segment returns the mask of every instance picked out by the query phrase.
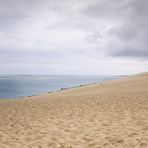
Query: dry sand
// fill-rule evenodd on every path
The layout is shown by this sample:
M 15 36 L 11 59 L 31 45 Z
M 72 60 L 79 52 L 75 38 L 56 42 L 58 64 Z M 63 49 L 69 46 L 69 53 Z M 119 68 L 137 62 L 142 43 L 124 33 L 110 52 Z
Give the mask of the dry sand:
M 30 97 L 21 99 L 1 100 L 0 103 L 0 148 L 148 148 L 148 73 L 143 73 L 143 74 L 131 76 L 129 77 L 100 84 L 94 84 L 61 91 L 53 93 Z

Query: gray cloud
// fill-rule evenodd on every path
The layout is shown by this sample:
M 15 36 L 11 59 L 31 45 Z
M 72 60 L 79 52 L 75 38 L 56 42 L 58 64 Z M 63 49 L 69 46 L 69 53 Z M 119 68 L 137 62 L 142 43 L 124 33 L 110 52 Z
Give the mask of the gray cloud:
M 19 0 L 11 1 L 5 0 L 7 1 L 3 0 L 0 0 L 0 31 L 10 30 L 12 28 L 25 18 L 28 17 L 29 13 L 31 10 L 31 5 L 28 1 L 28 5 L 25 1 L 20 0 L 19 2 Z
M 83 13 L 88 19 L 92 21 L 95 20 L 94 24 L 88 29 L 90 34 L 87 36 L 88 42 L 95 44 L 98 51 L 102 50 L 106 52 L 107 55 L 114 56 L 120 56 L 140 58 L 144 58 L 148 57 L 148 40 L 147 36 L 148 30 L 147 25 L 148 27 L 148 11 L 147 6 L 148 8 L 148 2 L 145 0 L 140 1 L 136 0 L 132 0 L 120 1 L 113 0 L 109 1 L 110 0 L 105 0 L 103 1 L 92 1 L 92 3 L 87 5 L 83 9 Z
M 130 9 L 130 13 L 126 15 L 126 17 L 124 21 L 121 21 L 121 25 L 114 27 L 109 30 L 109 35 L 117 39 L 117 46 L 112 48 L 112 46 L 108 47 L 107 51 L 108 53 L 109 54 L 115 56 L 126 56 L 144 58 L 148 57 L 148 40 L 147 36 L 148 30 L 147 25 L 148 27 L 148 12 L 147 5 L 148 7 L 148 2 L 144 0 L 142 1 L 134 0 L 129 2 L 128 9 Z M 125 7 L 124 11 L 128 10 Z M 118 47 L 118 41 L 120 45 Z

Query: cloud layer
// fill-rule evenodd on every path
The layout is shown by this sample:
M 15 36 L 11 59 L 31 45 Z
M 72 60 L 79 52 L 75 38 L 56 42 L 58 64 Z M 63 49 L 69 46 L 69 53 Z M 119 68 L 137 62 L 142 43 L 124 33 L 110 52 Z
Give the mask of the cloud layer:
M 58 73 L 64 73 L 56 69 L 60 69 L 59 65 L 62 67 L 67 67 L 64 69 L 69 69 L 71 66 L 76 67 L 75 63 L 79 62 L 84 69 L 84 71 L 80 69 L 70 68 L 72 72 L 78 71 L 81 73 L 86 73 L 87 69 L 83 67 L 84 61 L 89 64 L 88 71 L 92 70 L 94 74 L 99 73 L 105 66 L 109 64 L 113 67 L 115 60 L 120 58 L 120 62 L 125 61 L 125 66 L 129 62 L 134 61 L 135 68 L 131 71 L 126 67 L 119 71 L 121 74 L 124 71 L 129 72 L 134 72 L 146 70 L 148 55 L 148 40 L 147 36 L 148 30 L 148 2 L 145 0 L 91 0 L 36 0 L 0 0 L 0 59 L 1 67 L 5 67 L 9 68 L 10 63 L 12 63 L 15 70 L 19 72 L 19 67 L 17 70 L 17 64 L 26 65 L 23 72 L 29 73 L 30 66 L 25 64 L 32 63 L 38 70 L 38 67 L 45 67 L 44 73 L 48 73 L 48 69 L 54 69 Z M 141 60 L 146 60 L 144 65 L 141 69 Z M 51 63 L 56 66 L 53 68 L 50 67 Z M 4 69 L 5 73 L 9 73 L 9 70 Z M 136 67 L 138 61 L 140 67 Z M 108 62 L 105 60 L 107 59 L 111 60 Z M 115 66 L 120 67 L 120 64 Z M 106 68 L 106 73 L 109 73 Z M 100 62 L 103 64 L 100 66 Z M 92 62 L 94 66 L 91 66 Z M 94 69 L 98 68 L 97 71 Z

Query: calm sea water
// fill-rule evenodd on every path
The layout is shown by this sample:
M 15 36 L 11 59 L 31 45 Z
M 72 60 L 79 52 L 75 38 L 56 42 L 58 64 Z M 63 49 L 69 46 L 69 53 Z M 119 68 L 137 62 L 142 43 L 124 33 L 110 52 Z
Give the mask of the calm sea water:
M 0 76 L 0 98 L 13 98 L 17 97 L 26 96 L 43 93 L 46 92 L 53 91 L 57 90 L 61 88 L 65 88 L 77 86 L 82 84 L 86 84 L 100 82 L 114 79 L 121 76 L 91 76 L 73 75 L 48 75 L 40 76 L 42 75 L 37 76 L 33 76 L 27 75 L 29 76 Z

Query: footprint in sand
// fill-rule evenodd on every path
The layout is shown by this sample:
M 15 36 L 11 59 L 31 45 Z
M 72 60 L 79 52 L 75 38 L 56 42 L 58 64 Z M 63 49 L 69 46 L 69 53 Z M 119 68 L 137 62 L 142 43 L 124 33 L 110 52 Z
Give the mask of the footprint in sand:
M 83 137 L 82 140 L 86 142 L 92 142 L 94 140 L 92 138 L 88 137 Z

